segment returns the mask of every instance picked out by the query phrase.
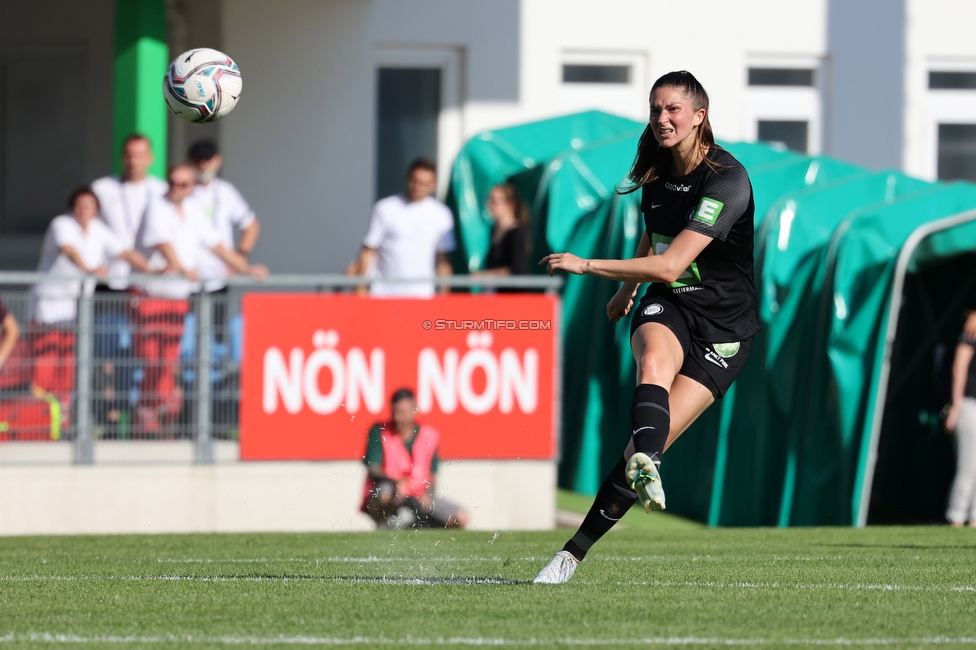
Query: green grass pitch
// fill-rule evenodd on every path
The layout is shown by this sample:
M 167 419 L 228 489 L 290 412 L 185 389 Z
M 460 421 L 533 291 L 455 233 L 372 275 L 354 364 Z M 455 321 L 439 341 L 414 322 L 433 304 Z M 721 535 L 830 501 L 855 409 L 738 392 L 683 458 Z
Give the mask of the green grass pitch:
M 926 527 L 853 529 L 708 529 L 671 517 L 630 513 L 626 530 L 613 531 L 594 549 L 568 585 L 536 586 L 529 581 L 572 532 L 438 531 L 388 531 L 359 534 L 259 534 L 0 538 L 0 648 L 99 647 L 192 648 L 331 646 L 374 647 L 426 646 L 611 647 L 805 647 L 810 646 L 911 647 L 976 645 L 976 530 Z

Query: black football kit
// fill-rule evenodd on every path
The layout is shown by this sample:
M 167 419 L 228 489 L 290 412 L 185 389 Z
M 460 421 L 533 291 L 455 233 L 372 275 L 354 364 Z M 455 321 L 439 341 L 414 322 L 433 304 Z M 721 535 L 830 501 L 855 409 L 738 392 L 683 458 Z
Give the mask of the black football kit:
M 632 315 L 632 332 L 644 322 L 661 322 L 674 332 L 685 352 L 685 363 L 680 372 L 710 388 L 717 398 L 722 397 L 745 363 L 752 336 L 760 329 L 753 271 L 754 227 L 754 205 L 752 188 L 744 167 L 727 151 L 714 146 L 700 164 L 688 175 L 660 178 L 644 186 L 641 205 L 647 234 L 654 254 L 662 254 L 681 231 L 687 229 L 712 237 L 711 241 L 684 272 L 672 283 L 652 282 Z

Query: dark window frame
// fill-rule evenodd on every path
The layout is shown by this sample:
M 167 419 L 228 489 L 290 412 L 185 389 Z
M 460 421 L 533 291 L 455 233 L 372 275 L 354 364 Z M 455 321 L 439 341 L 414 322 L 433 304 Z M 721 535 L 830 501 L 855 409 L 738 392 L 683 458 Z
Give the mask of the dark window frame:
M 627 64 L 568 63 L 567 63 L 562 63 L 562 83 L 572 84 L 583 83 L 614 85 L 629 85 L 631 82 L 633 65 Z
M 930 70 L 928 74 L 928 88 L 932 90 L 976 90 L 976 70 L 968 71 L 960 71 Z
M 751 87 L 798 87 L 817 88 L 817 68 L 783 68 L 764 66 L 749 66 L 747 74 L 747 85 Z

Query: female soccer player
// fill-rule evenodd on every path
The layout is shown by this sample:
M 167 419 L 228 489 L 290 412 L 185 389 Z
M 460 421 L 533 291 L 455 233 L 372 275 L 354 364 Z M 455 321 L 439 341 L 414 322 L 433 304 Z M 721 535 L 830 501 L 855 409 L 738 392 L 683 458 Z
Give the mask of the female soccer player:
M 666 507 L 660 471 L 661 455 L 714 400 L 722 397 L 742 368 L 759 325 L 753 270 L 754 206 L 751 185 L 743 165 L 715 144 L 709 120 L 707 92 L 693 75 L 683 70 L 666 74 L 655 82 L 650 93 L 650 121 L 640 140 L 626 192 L 641 190 L 645 230 L 633 260 L 587 260 L 568 253 L 554 253 L 541 259 L 551 276 L 557 269 L 576 274 L 590 274 L 624 283 L 606 307 L 611 323 L 630 313 L 639 283 L 652 282 L 637 307 L 631 323 L 631 343 L 637 366 L 637 383 L 631 408 L 632 436 L 623 456 L 598 489 L 595 501 L 576 534 L 537 576 L 535 583 L 567 582 L 588 550 L 640 499 L 647 512 Z

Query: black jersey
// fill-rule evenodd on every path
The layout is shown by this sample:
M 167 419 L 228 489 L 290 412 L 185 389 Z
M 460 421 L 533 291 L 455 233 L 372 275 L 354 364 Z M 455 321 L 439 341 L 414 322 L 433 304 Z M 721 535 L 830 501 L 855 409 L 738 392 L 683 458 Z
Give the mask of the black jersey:
M 752 187 L 745 169 L 729 152 L 714 146 L 709 153 L 711 163 L 704 161 L 686 176 L 660 178 L 642 187 L 641 209 L 653 252 L 660 255 L 683 229 L 688 229 L 713 238 L 685 272 L 672 283 L 655 282 L 650 285 L 644 296 L 666 296 L 684 309 L 693 337 L 710 342 L 731 342 L 744 340 L 760 330 L 753 270 L 754 226 L 754 204 Z

